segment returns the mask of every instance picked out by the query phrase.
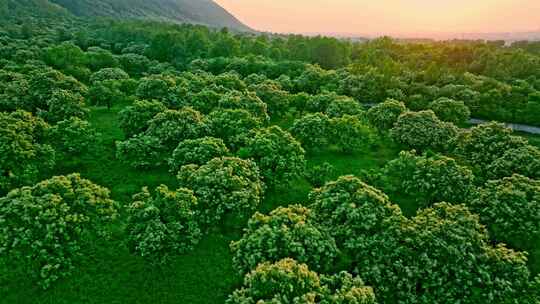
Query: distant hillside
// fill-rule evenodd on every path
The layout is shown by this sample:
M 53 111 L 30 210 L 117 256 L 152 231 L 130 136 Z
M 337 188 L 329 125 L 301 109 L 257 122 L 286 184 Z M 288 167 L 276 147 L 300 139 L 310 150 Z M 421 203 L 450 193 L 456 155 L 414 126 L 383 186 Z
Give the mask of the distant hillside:
M 48 0 L 60 5 L 68 10 L 75 15 L 80 16 L 102 16 L 120 18 L 136 18 L 157 20 L 180 23 L 192 23 L 206 25 L 219 28 L 224 27 L 240 31 L 249 31 L 251 30 L 223 8 L 211 0 Z

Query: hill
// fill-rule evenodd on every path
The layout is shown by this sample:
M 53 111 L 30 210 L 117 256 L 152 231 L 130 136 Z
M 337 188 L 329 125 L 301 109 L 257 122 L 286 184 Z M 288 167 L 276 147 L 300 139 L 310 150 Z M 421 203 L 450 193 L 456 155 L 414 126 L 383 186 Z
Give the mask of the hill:
M 251 31 L 251 29 L 242 23 L 223 8 L 211 0 L 49 0 L 65 8 L 75 15 L 87 17 L 101 16 L 105 17 L 126 18 L 134 18 L 147 19 L 179 23 L 190 23 L 206 25 L 212 27 L 227 27 L 234 30 L 241 31 Z

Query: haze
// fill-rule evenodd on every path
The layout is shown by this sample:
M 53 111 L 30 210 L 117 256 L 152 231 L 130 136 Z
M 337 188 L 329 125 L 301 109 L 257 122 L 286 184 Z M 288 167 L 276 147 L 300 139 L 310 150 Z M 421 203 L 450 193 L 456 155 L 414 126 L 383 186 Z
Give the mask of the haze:
M 291 33 L 337 33 L 367 35 L 396 35 L 408 36 L 440 33 L 493 32 L 519 32 L 540 30 L 540 0 L 378 0 L 374 1 L 366 0 L 215 0 L 242 21 L 253 28 L 262 31 Z

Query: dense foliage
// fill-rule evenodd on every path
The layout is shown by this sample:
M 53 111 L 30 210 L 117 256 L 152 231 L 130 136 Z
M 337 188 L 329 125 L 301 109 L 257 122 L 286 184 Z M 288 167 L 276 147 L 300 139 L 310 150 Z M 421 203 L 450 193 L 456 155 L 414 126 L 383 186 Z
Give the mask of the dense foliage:
M 473 173 L 469 168 L 459 165 L 454 159 L 440 155 L 429 156 L 425 155 L 417 156 L 414 151 L 410 152 L 404 151 L 400 153 L 398 158 L 389 162 L 382 171 L 382 186 L 385 190 L 402 193 L 410 196 L 417 200 L 421 206 L 444 201 L 455 203 L 466 203 L 474 189 L 473 183 L 474 179 Z
M 307 265 L 298 263 L 292 259 L 284 259 L 274 264 L 266 263 L 261 264 L 245 277 L 243 287 L 235 291 L 229 298 L 226 303 L 231 304 L 280 303 L 286 304 L 301 303 L 334 303 L 338 304 L 351 303 L 376 304 L 375 296 L 372 289 L 364 285 L 362 280 L 345 273 L 329 277 L 319 275 L 309 269 Z
M 263 129 L 258 129 L 247 136 L 246 145 L 239 152 L 240 156 L 254 160 L 257 164 L 260 170 L 261 175 L 268 186 L 273 185 L 285 184 L 290 182 L 301 176 L 305 168 L 304 151 L 300 144 L 286 131 L 277 126 Z
M 224 157 L 222 158 L 216 158 L 201 166 L 193 165 L 187 165 L 182 167 L 178 174 L 179 181 L 182 186 L 193 190 L 198 200 L 197 210 L 199 211 L 199 221 L 207 225 L 213 225 L 220 222 L 226 214 L 234 217 L 246 218 L 257 208 L 261 201 L 263 196 L 264 185 L 261 179 L 258 167 L 253 161 L 230 157 Z
M 440 121 L 432 110 L 427 111 L 415 112 L 407 112 L 399 116 L 398 119 L 391 130 L 391 134 L 395 141 L 406 146 L 407 148 L 414 149 L 421 151 L 431 150 L 444 151 L 448 149 L 451 142 L 458 134 L 458 129 L 451 123 L 444 122 Z
M 192 249 L 199 241 L 201 234 L 195 214 L 197 200 L 191 190 L 181 188 L 175 191 L 169 190 L 167 186 L 163 185 L 157 187 L 153 195 L 147 188 L 143 188 L 141 192 L 133 196 L 133 201 L 128 207 L 129 218 L 126 228 L 128 245 L 131 251 L 154 263 L 162 265 L 169 261 L 171 256 L 181 254 Z
M 58 176 L 41 182 L 31 187 L 25 187 L 12 190 L 7 196 L 0 198 L 0 230 L 2 234 L 0 241 L 0 251 L 17 262 L 23 263 L 29 274 L 35 277 L 39 284 L 46 288 L 59 279 L 70 275 L 76 265 L 76 260 L 84 251 L 84 243 L 88 240 L 89 234 L 103 234 L 107 232 L 106 222 L 116 217 L 116 203 L 109 198 L 109 190 L 82 178 L 77 173 L 66 176 Z
M 532 244 L 540 239 L 540 181 L 531 179 L 517 174 L 498 180 L 489 181 L 478 191 L 478 195 L 470 203 L 471 209 L 479 214 L 482 222 L 486 225 L 493 239 L 507 243 L 517 245 L 521 248 L 530 248 Z
M 288 257 L 308 265 L 312 269 L 320 271 L 328 271 L 332 266 L 338 252 L 334 239 L 325 231 L 318 227 L 315 216 L 312 211 L 307 208 L 297 205 L 286 208 L 281 207 L 273 211 L 268 215 L 257 213 L 251 218 L 245 231 L 242 239 L 231 244 L 233 255 L 233 264 L 242 273 L 246 273 L 253 269 L 262 262 L 275 262 Z

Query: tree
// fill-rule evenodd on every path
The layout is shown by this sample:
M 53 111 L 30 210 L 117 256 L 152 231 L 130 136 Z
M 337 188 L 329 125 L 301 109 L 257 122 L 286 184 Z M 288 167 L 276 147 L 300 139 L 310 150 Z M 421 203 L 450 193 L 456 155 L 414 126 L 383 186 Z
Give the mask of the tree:
M 233 253 L 233 264 L 240 273 L 244 274 L 250 271 L 262 262 L 276 262 L 284 258 L 291 258 L 308 265 L 313 269 L 320 271 L 327 271 L 333 268 L 333 263 L 338 253 L 337 247 L 333 238 L 316 224 L 315 215 L 312 211 L 299 205 L 294 205 L 286 208 L 282 207 L 277 208 L 268 215 L 264 215 L 256 212 L 250 220 L 242 238 L 238 241 L 231 243 L 231 249 Z
M 241 148 L 237 155 L 243 158 L 248 158 L 254 160 L 257 164 L 260 170 L 262 176 L 266 184 L 273 186 L 281 184 L 287 184 L 302 175 L 305 167 L 304 151 L 300 144 L 291 134 L 277 126 L 272 126 L 268 128 L 258 129 L 251 132 L 247 137 L 245 147 Z
M 112 80 L 123 80 L 128 79 L 130 78 L 128 74 L 123 70 L 119 68 L 104 68 L 92 74 L 90 81 L 91 83 L 95 83 L 103 81 Z
M 389 162 L 384 168 L 382 172 L 383 178 L 383 184 L 389 189 L 396 193 L 401 193 L 413 197 L 424 207 L 437 202 L 445 201 L 455 203 L 466 203 L 470 197 L 474 189 L 473 183 L 474 179 L 473 173 L 469 168 L 459 165 L 454 159 L 440 155 L 429 156 L 425 155 L 417 156 L 414 150 L 411 152 L 404 151 L 400 153 L 398 158 Z
M 167 110 L 156 115 L 148 122 L 148 128 L 145 134 L 159 139 L 164 147 L 171 151 L 178 146 L 181 141 L 188 139 L 194 139 L 208 134 L 207 126 L 206 125 L 201 114 L 191 108 L 183 108 L 179 110 Z
M 137 54 L 130 53 L 126 54 L 123 54 L 117 57 L 123 70 L 133 77 L 137 77 L 141 76 L 146 73 L 150 66 L 151 62 L 147 57 Z
M 315 212 L 317 221 L 329 231 L 336 240 L 339 247 L 354 257 L 357 263 L 371 263 L 384 258 L 380 255 L 393 248 L 393 242 L 397 240 L 401 232 L 400 228 L 405 219 L 398 206 L 391 204 L 388 197 L 379 190 L 364 183 L 359 179 L 353 176 L 343 176 L 336 181 L 330 182 L 321 188 L 315 189 L 309 194 L 310 207 Z M 368 255 L 372 256 L 364 262 Z
M 510 176 L 514 174 L 519 174 L 534 179 L 540 179 L 540 149 L 530 145 L 523 146 L 505 151 L 503 155 L 488 165 L 485 171 L 489 179 L 496 179 Z
M 374 133 L 370 127 L 362 123 L 357 116 L 344 115 L 344 116 L 330 119 L 329 142 L 336 145 L 342 152 L 349 153 L 362 151 L 369 147 L 374 141 Z
M 198 225 L 195 212 L 197 200 L 192 191 L 184 188 L 172 192 L 165 184 L 155 188 L 154 195 L 145 186 L 140 193 L 133 195 L 133 202 L 128 207 L 128 220 L 126 228 L 128 244 L 130 251 L 145 258 L 153 264 L 164 265 L 173 257 L 191 250 L 197 245 L 201 237 L 201 232 Z
M 0 194 L 7 193 L 10 189 L 24 185 L 35 183 L 42 173 L 46 172 L 54 167 L 55 163 L 55 153 L 52 147 L 46 143 L 46 137 L 50 126 L 41 119 L 34 116 L 31 113 L 20 110 L 12 113 L 6 113 L 0 112 Z
M 512 130 L 500 123 L 492 122 L 474 127 L 467 131 L 461 133 L 457 139 L 456 153 L 463 158 L 473 166 L 478 176 L 485 176 L 485 168 L 504 155 L 506 151 L 522 147 L 527 145 L 527 140 L 521 137 L 512 135 Z
M 263 121 L 267 121 L 269 117 L 267 113 L 267 106 L 255 93 L 251 92 L 247 93 L 242 93 L 237 91 L 233 91 L 223 95 L 219 101 L 218 107 L 222 109 L 242 109 L 246 110 L 255 117 Z
M 486 225 L 493 239 L 518 246 L 520 248 L 528 249 L 540 239 L 540 181 L 531 179 L 516 174 L 499 180 L 489 181 L 482 187 L 478 191 L 478 195 L 470 202 L 471 209 L 480 215 L 481 222 Z
M 84 99 L 81 95 L 77 93 L 73 93 L 67 90 L 58 90 L 52 93 L 52 98 L 47 102 L 48 108 L 45 112 L 41 112 L 40 115 L 46 120 L 51 123 L 56 123 L 63 120 L 69 119 L 72 117 L 83 119 L 87 118 L 89 110 L 85 107 L 85 103 Z
M 116 142 L 116 158 L 122 162 L 131 166 L 137 169 L 146 169 L 160 166 L 164 162 L 166 148 L 162 144 L 161 140 L 156 137 L 143 134 L 138 134 L 127 140 Z
M 264 191 L 264 185 L 261 180 L 257 166 L 253 161 L 230 157 L 225 157 L 221 158 L 216 158 L 201 166 L 193 165 L 187 165 L 181 168 L 178 174 L 178 178 L 181 186 L 193 190 L 195 195 L 198 199 L 198 210 L 201 222 L 209 228 L 221 221 L 225 215 L 231 216 L 236 219 L 249 217 L 256 209 L 261 202 Z
M 390 130 L 398 120 L 398 117 L 407 111 L 407 109 L 403 103 L 399 101 L 395 100 L 389 99 L 370 108 L 367 113 L 367 116 L 370 123 L 380 131 L 383 132 Z
M 122 83 L 116 80 L 106 80 L 93 83 L 90 87 L 88 93 L 88 99 L 92 105 L 102 106 L 106 105 L 109 110 L 112 106 L 112 105 L 121 102 L 125 99 L 125 96 L 121 89 Z
M 527 259 L 524 253 L 512 251 L 502 245 L 492 246 L 489 242 L 484 226 L 480 224 L 477 216 L 473 214 L 463 205 L 453 205 L 445 203 L 439 203 L 430 208 L 422 210 L 405 226 L 403 238 L 399 243 L 395 243 L 395 248 L 387 258 L 387 264 L 380 264 L 370 269 L 358 268 L 365 278 L 375 286 L 385 286 L 375 291 L 383 304 L 394 299 L 398 302 L 435 303 L 442 299 L 449 303 L 519 303 L 529 284 L 530 274 L 526 263 Z
M 355 116 L 363 116 L 364 112 L 363 106 L 357 101 L 352 98 L 343 96 L 338 96 L 337 98 L 331 101 L 325 111 L 325 114 L 332 118 L 338 118 L 346 115 Z
M 222 139 L 231 150 L 234 151 L 238 150 L 246 141 L 246 135 L 253 129 L 255 129 L 261 126 L 261 121 L 245 110 L 237 109 L 236 110 L 230 109 L 218 110 L 214 111 L 207 116 L 205 121 L 209 129 L 209 134 L 214 137 Z
M 453 123 L 457 125 L 462 125 L 466 123 L 470 117 L 471 113 L 469 109 L 463 101 L 457 101 L 452 99 L 446 98 L 440 98 L 430 103 L 429 108 L 443 121 L 449 122 Z
M 175 88 L 176 82 L 174 78 L 169 76 L 161 75 L 153 75 L 148 77 L 142 78 L 139 82 L 136 92 L 138 98 L 142 99 L 151 100 L 157 100 L 163 102 L 167 102 L 170 98 L 170 96 Z
M 94 149 L 99 136 L 98 134 L 89 122 L 76 117 L 72 117 L 70 118 L 59 122 L 51 128 L 49 134 L 50 142 L 56 151 L 62 154 L 64 159 L 69 157 L 76 156 Z
M 328 136 L 330 128 L 330 119 L 326 115 L 319 113 L 314 114 L 308 114 L 294 121 L 292 128 L 290 130 L 291 134 L 299 141 L 306 150 L 311 151 L 321 150 L 326 147 L 328 140 Z
M 155 117 L 158 113 L 164 112 L 168 109 L 163 103 L 156 101 L 136 100 L 132 106 L 125 107 L 119 114 L 119 119 L 120 127 L 123 131 L 126 137 L 128 138 L 146 131 L 149 125 L 150 120 Z
M 432 110 L 427 111 L 413 112 L 407 112 L 401 115 L 390 132 L 392 137 L 395 141 L 404 145 L 411 149 L 415 149 L 419 151 L 425 151 L 429 149 L 440 151 L 445 151 L 449 149 L 450 142 L 456 138 L 458 134 L 458 130 L 453 124 L 440 121 Z
M 273 264 L 264 262 L 251 272 L 245 276 L 243 287 L 233 292 L 226 302 L 228 304 L 280 303 L 284 304 L 305 303 L 331 303 L 340 304 L 351 303 L 376 304 L 375 295 L 372 288 L 365 286 L 361 279 L 344 272 L 333 276 L 320 276 L 309 269 L 307 265 L 298 263 L 292 259 L 284 259 Z
M 22 263 L 30 274 L 36 278 L 41 286 L 46 288 L 59 279 L 70 275 L 74 268 L 78 257 L 83 253 L 83 245 L 92 235 L 101 236 L 106 232 L 106 222 L 113 219 L 117 214 L 115 202 L 110 199 L 108 190 L 82 178 L 77 173 L 66 176 L 57 176 L 39 183 L 31 187 L 25 187 L 12 190 L 8 195 L 0 199 L 0 229 L 2 233 L 0 240 L 0 251 L 16 263 Z
M 282 90 L 281 88 L 274 84 L 267 82 L 249 86 L 249 89 L 255 92 L 260 99 L 267 105 L 269 115 L 272 117 L 281 117 L 288 111 L 290 106 L 289 101 L 290 97 L 288 92 Z
M 171 158 L 168 161 L 171 172 L 178 172 L 182 166 L 190 164 L 202 165 L 215 158 L 226 156 L 230 153 L 223 140 L 211 137 L 202 137 L 202 138 L 186 140 L 180 143 L 174 151 Z

